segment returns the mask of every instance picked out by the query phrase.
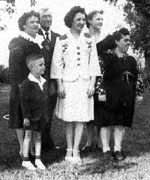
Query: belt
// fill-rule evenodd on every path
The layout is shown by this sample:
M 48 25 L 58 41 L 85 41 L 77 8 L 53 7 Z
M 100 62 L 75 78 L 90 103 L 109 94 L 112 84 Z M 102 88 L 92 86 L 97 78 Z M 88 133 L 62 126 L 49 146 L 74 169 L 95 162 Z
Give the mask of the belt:
M 131 78 L 132 80 L 136 78 L 135 77 L 131 72 L 127 71 L 126 71 L 122 73 L 121 80 L 125 81 L 123 80 L 127 81 L 128 85 L 129 83 Z

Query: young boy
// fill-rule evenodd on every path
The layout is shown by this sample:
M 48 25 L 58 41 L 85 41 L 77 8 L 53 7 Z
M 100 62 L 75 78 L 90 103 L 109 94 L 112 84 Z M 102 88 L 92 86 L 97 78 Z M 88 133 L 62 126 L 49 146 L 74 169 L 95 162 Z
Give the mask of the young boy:
M 23 144 L 23 159 L 22 166 L 28 169 L 29 170 L 36 170 L 36 167 L 42 170 L 45 170 L 45 167 L 41 160 L 41 133 L 45 126 L 47 121 L 48 121 L 47 104 L 47 99 L 45 91 L 46 91 L 46 81 L 41 75 L 44 73 L 45 69 L 45 64 L 43 56 L 40 54 L 33 54 L 29 56 L 28 56 L 26 60 L 27 65 L 30 71 L 30 72 L 27 79 L 23 81 L 23 82 L 20 89 L 20 93 L 21 105 L 23 114 L 24 122 L 23 122 L 25 130 L 25 136 Z M 29 148 L 32 137 L 34 139 L 35 151 L 35 166 L 30 162 L 29 157 Z

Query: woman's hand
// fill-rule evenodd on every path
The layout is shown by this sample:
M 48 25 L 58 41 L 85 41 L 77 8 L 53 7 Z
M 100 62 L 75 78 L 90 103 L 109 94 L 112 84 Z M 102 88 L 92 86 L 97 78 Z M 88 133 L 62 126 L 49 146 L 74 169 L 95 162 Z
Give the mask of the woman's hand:
M 30 125 L 30 120 L 28 118 L 24 118 L 24 122 L 23 123 L 24 127 L 29 127 Z
M 87 92 L 89 98 L 93 96 L 95 91 L 95 90 L 94 86 L 90 85 L 89 86 Z
M 96 77 L 94 76 L 92 77 L 91 77 L 89 86 L 87 90 L 87 93 L 89 98 L 93 96 L 95 91 L 95 85 Z
M 56 81 L 58 82 L 58 89 L 57 93 L 60 98 L 65 98 L 66 94 L 66 93 L 63 81 L 61 80 Z

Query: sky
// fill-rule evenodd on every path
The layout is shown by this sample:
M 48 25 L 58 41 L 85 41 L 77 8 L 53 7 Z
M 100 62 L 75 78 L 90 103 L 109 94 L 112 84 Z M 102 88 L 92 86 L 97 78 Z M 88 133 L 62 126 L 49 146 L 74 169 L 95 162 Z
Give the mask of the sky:
M 125 0 L 118 0 L 120 8 L 119 7 L 115 7 L 111 5 L 109 3 L 102 0 L 43 0 L 37 0 L 37 2 L 36 6 L 34 10 L 38 11 L 39 9 L 45 7 L 43 8 L 49 7 L 51 10 L 53 16 L 53 20 L 52 29 L 53 30 L 58 33 L 63 34 L 68 30 L 65 26 L 64 23 L 63 19 L 66 13 L 74 6 L 80 5 L 80 6 L 85 8 L 86 12 L 87 13 L 88 13 L 93 10 L 104 10 L 104 20 L 101 35 L 102 39 L 103 38 L 117 29 L 118 25 L 122 26 L 127 27 L 129 26 L 125 23 L 123 13 L 122 6 L 125 2 Z M 6 31 L 0 31 L 0 64 L 4 64 L 7 68 L 8 64 L 8 55 L 9 57 L 8 45 L 9 41 L 14 37 L 18 36 L 19 32 L 17 21 L 19 17 L 24 13 L 22 12 L 30 11 L 29 2 L 31 0 L 16 0 L 16 5 L 17 13 L 11 19 L 7 17 L 3 17 L 2 21 L 3 20 L 8 23 L 7 24 L 7 28 L 8 27 Z

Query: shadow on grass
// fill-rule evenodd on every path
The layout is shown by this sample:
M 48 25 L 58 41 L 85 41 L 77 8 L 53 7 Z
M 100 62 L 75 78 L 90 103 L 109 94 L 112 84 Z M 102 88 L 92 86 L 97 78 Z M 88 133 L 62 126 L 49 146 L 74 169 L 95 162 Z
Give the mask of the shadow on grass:
M 101 175 L 109 171 L 119 171 L 124 170 L 124 171 L 129 169 L 133 167 L 133 166 L 137 166 L 138 164 L 139 163 L 131 162 L 123 162 L 119 163 L 111 161 L 97 161 L 93 164 L 86 164 L 82 170 L 80 172 L 81 175 L 86 174 L 88 175 L 101 174 Z

